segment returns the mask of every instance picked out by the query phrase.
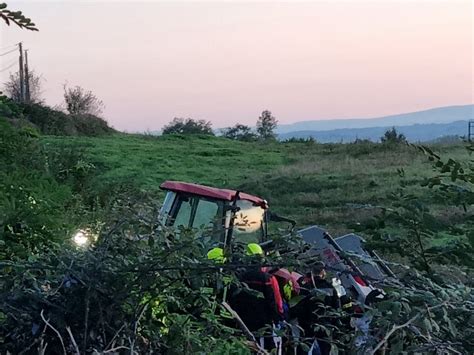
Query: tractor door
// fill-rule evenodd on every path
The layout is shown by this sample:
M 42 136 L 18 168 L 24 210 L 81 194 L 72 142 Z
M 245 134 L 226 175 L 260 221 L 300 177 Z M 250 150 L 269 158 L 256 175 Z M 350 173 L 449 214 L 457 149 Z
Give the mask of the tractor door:
M 189 194 L 172 192 L 168 192 L 163 205 L 161 213 L 162 223 L 166 226 L 187 228 L 195 230 L 197 237 L 202 237 L 211 243 L 216 243 L 223 240 L 225 231 L 224 224 L 225 215 L 224 210 L 224 201 L 216 200 Z

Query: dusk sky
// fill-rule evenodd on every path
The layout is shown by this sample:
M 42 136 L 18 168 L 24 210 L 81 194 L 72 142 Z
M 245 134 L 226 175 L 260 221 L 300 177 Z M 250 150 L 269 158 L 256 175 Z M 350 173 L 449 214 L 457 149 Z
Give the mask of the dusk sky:
M 346 1 L 264 2 L 232 1 L 207 2 L 147 1 L 100 2 L 94 1 L 9 1 L 9 9 L 22 11 L 36 23 L 40 31 L 36 33 L 0 24 L 0 49 L 21 41 L 29 51 L 31 66 L 45 78 L 43 98 L 52 106 L 62 102 L 62 84 L 79 85 L 96 93 L 106 104 L 105 117 L 116 129 L 131 131 L 158 130 L 175 116 L 210 120 L 215 128 L 241 123 L 253 125 L 263 109 L 270 109 L 281 123 L 318 119 L 374 117 L 451 105 L 473 103 L 473 6 L 471 1 L 452 0 Z M 0 69 L 7 67 L 17 58 L 13 55 L 0 56 Z M 6 81 L 8 70 L 0 73 L 0 82 Z

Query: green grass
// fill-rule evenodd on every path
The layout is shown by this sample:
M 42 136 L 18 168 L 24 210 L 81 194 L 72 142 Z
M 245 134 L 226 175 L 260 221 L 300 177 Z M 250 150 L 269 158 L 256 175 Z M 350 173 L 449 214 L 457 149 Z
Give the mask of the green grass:
M 83 149 L 87 160 L 93 163 L 97 170 L 93 185 L 99 190 L 106 191 L 110 186 L 126 184 L 147 192 L 156 193 L 158 199 L 163 196 L 158 187 L 164 180 L 179 180 L 241 190 L 258 195 L 268 200 L 272 211 L 296 219 L 301 226 L 316 224 L 326 226 L 335 234 L 351 231 L 355 225 L 363 225 L 380 211 L 376 206 L 389 206 L 390 195 L 400 187 L 399 168 L 404 170 L 405 190 L 418 196 L 420 200 L 429 204 L 443 216 L 450 213 L 441 203 L 437 203 L 433 193 L 419 184 L 424 178 L 434 175 L 430 162 L 412 146 L 389 146 L 370 144 L 324 144 L 236 142 L 217 137 L 201 136 L 170 136 L 160 137 L 118 134 L 99 138 L 71 137 L 43 137 L 43 141 L 47 146 Z M 461 144 L 433 146 L 446 158 L 450 157 L 462 161 L 468 159 L 467 150 Z

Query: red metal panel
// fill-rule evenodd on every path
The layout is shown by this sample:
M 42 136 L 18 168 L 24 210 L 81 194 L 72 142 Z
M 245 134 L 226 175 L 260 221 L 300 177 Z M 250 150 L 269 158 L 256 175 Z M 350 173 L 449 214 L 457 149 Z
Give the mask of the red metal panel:
M 175 181 L 166 181 L 160 185 L 160 189 L 167 190 L 177 192 L 183 192 L 201 196 L 220 200 L 231 201 L 233 200 L 237 192 L 238 191 L 226 189 L 220 189 L 212 187 L 190 183 Z M 266 201 L 258 197 L 241 192 L 239 195 L 240 199 L 250 201 L 259 206 L 266 209 L 267 207 Z

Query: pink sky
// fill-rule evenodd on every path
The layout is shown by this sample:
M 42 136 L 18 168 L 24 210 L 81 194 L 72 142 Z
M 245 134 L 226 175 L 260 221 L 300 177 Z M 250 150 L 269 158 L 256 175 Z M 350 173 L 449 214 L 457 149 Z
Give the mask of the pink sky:
M 158 130 L 175 116 L 211 120 L 216 128 L 237 123 L 254 124 L 260 112 L 268 108 L 283 123 L 314 119 L 372 117 L 450 105 L 473 103 L 473 7 L 471 1 L 451 0 L 348 1 L 264 2 L 233 1 L 209 2 L 137 2 L 89 2 L 69 1 L 54 2 L 32 1 L 22 2 L 9 0 L 10 9 L 20 9 L 38 25 L 40 32 L 32 33 L 13 27 L 0 26 L 0 48 L 22 40 L 29 51 L 32 67 L 44 76 L 44 99 L 52 106 L 62 101 L 62 84 L 80 85 L 95 92 L 106 104 L 105 117 L 116 128 L 129 131 Z M 0 56 L 0 70 L 15 60 L 15 55 Z M 0 82 L 7 78 L 6 72 L 0 74 Z

